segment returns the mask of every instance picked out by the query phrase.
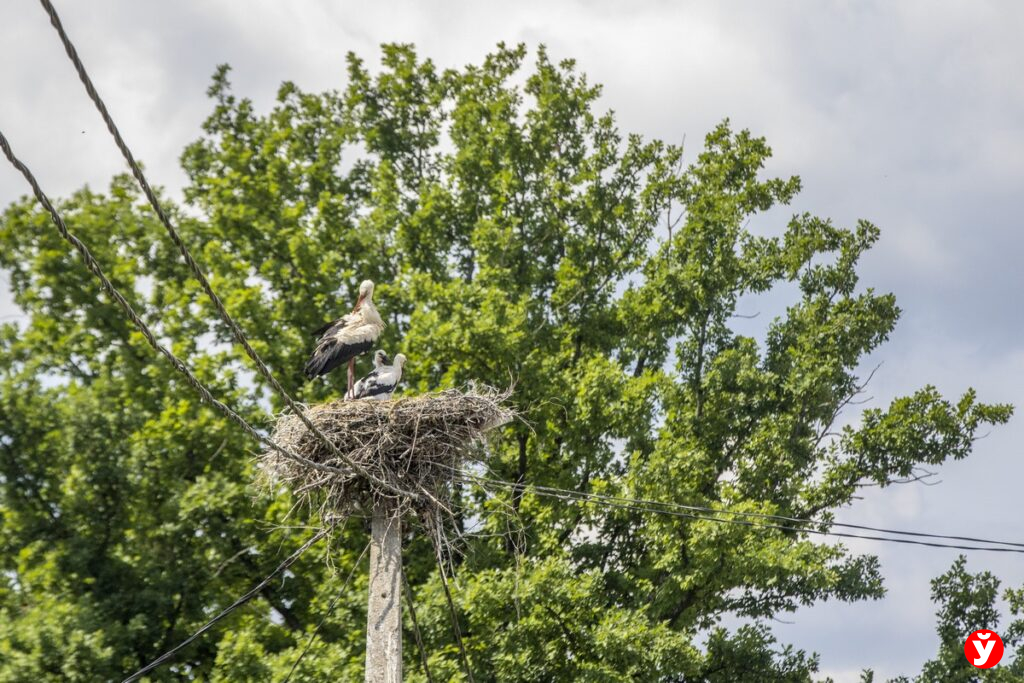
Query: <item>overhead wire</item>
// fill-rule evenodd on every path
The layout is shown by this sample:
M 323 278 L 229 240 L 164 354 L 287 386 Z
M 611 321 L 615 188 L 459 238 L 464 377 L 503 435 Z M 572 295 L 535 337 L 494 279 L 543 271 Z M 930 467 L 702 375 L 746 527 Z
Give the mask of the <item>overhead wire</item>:
M 192 255 L 150 186 L 141 168 L 120 132 L 93 83 L 74 45 L 68 35 L 51 0 L 40 0 L 68 55 L 88 95 L 96 107 L 137 182 L 191 272 L 209 298 L 222 321 L 226 324 L 235 340 L 253 362 L 258 372 L 284 401 L 288 408 L 302 421 L 304 425 L 330 453 L 367 479 L 393 492 L 414 498 L 419 497 L 416 493 L 404 490 L 394 484 L 375 475 L 339 449 L 305 414 L 305 409 L 296 402 L 273 375 L 215 292 L 206 276 Z
M 123 683 L 130 683 L 165 663 L 177 653 L 193 642 L 210 629 L 218 622 L 236 609 L 243 605 L 256 595 L 280 573 L 290 566 L 307 550 L 330 532 L 330 528 L 326 528 L 315 534 L 287 558 L 269 575 L 253 588 L 214 617 L 178 645 L 124 679 Z
M 741 514 L 734 511 L 698 506 L 681 506 L 691 511 L 682 511 L 668 507 L 676 504 L 638 499 L 617 498 L 568 490 L 531 485 L 526 488 L 536 495 L 572 502 L 580 502 L 633 511 L 659 514 L 695 520 L 790 532 L 806 533 L 823 536 L 858 539 L 928 547 L 975 551 L 1024 554 L 1024 547 L 999 547 L 945 543 L 863 534 L 829 531 L 807 526 L 798 526 L 716 516 L 720 514 Z M 463 480 L 469 483 L 489 484 L 515 490 L 520 484 L 470 475 L 463 475 Z M 879 530 L 887 533 L 917 535 L 929 538 L 959 539 L 963 537 L 892 530 Z M 1009 546 L 1020 546 L 1021 544 L 983 539 L 971 539 L 978 543 Z M 828 522 L 789 518 L 799 523 L 824 525 Z M 866 530 L 874 527 L 861 527 Z
M 679 503 L 675 502 L 633 498 L 588 492 L 582 492 L 533 484 L 532 487 L 539 491 L 548 491 L 565 494 L 586 495 L 595 499 L 663 507 L 699 512 L 706 512 L 750 518 L 773 520 L 799 524 L 822 525 L 896 535 L 962 541 L 1015 547 L 1024 549 L 1024 543 L 989 539 L 974 537 L 903 530 L 790 516 Z M 462 473 L 462 476 L 472 478 L 481 481 L 510 486 L 523 486 L 519 484 L 470 474 Z

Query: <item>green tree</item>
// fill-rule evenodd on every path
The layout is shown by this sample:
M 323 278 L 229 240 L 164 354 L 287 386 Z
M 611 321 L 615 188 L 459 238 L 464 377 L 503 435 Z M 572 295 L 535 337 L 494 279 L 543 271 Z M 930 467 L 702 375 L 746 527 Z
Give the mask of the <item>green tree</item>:
M 996 605 L 1001 581 L 988 571 L 972 575 L 966 568 L 967 559 L 961 555 L 947 572 L 932 580 L 932 599 L 937 605 L 937 633 L 940 643 L 936 658 L 925 663 L 919 676 L 914 678 L 915 683 L 1013 683 L 1024 680 L 1024 658 L 1015 655 L 1015 649 L 1024 639 L 1024 590 L 1005 590 L 1003 595 L 1013 619 L 1005 630 L 1000 628 L 1000 611 Z M 980 670 L 970 665 L 964 654 L 964 642 L 969 634 L 979 629 L 996 630 L 1002 638 L 1005 648 L 1004 657 L 995 668 Z M 861 678 L 864 683 L 872 683 L 875 679 L 872 670 L 866 670 Z M 888 683 L 911 683 L 911 678 L 901 676 Z
M 377 71 L 350 55 L 345 89 L 310 94 L 286 82 L 268 114 L 233 94 L 223 67 L 209 88 L 214 110 L 182 157 L 189 210 L 171 210 L 227 306 L 287 388 L 311 403 L 340 395 L 344 378 L 302 384 L 309 330 L 347 308 L 359 280 L 374 278 L 389 326 L 381 345 L 408 354 L 408 393 L 482 380 L 499 386 L 515 379 L 514 403 L 524 416 L 494 444 L 492 475 L 507 481 L 756 512 L 830 519 L 866 482 L 884 486 L 921 466 L 968 456 L 978 427 L 1007 421 L 1011 407 L 979 403 L 971 390 L 951 401 L 929 386 L 851 420 L 843 412 L 861 389 L 860 362 L 887 339 L 900 315 L 893 297 L 859 285 L 857 263 L 880 235 L 867 221 L 848 229 L 802 213 L 767 236 L 746 229 L 748 218 L 796 197 L 799 179 L 763 177 L 771 151 L 764 140 L 722 122 L 691 161 L 680 147 L 621 133 L 612 114 L 595 111 L 600 92 L 569 62 L 503 44 L 480 64 L 444 71 L 406 45 L 387 45 Z M 157 656 L 259 580 L 307 537 L 287 492 L 253 490 L 253 444 L 198 400 L 106 301 L 33 203 L 26 199 L 7 207 L 0 223 L 0 259 L 29 323 L 3 326 L 0 348 L 0 681 L 114 679 Z M 466 529 L 453 592 L 478 681 L 806 681 L 817 670 L 817 657 L 777 642 L 764 621 L 816 601 L 877 599 L 884 594 L 877 558 L 809 540 L 806 534 L 572 503 L 524 490 L 459 490 Z M 362 670 L 365 575 L 341 589 L 367 540 L 363 520 L 352 520 L 334 542 L 307 553 L 289 575 L 153 675 L 153 680 L 282 680 L 336 595 L 342 596 L 292 680 L 357 680 Z M 116 178 L 106 194 L 83 189 L 59 204 L 73 230 L 94 247 L 105 269 L 224 400 L 264 426 L 280 403 L 250 370 L 127 178 Z M 462 677 L 431 549 L 415 527 L 407 539 L 407 567 L 436 680 Z M 738 301 L 772 292 L 794 292 L 789 307 L 755 338 L 734 331 Z M 405 668 L 419 681 L 417 654 L 410 645 Z M 728 615 L 751 623 L 733 631 L 720 626 Z
M 952 683 L 971 683 L 977 681 L 1019 681 L 1024 679 L 1024 658 L 1014 656 L 1014 650 L 1024 636 L 1024 602 L 1024 592 L 1008 590 L 1004 594 L 1012 614 L 1018 617 L 1010 623 L 1006 630 L 1000 629 L 1000 613 L 995 604 L 999 593 L 1000 581 L 989 572 L 970 574 L 966 568 L 966 558 L 961 555 L 948 571 L 932 581 L 932 599 L 938 605 L 937 618 L 937 632 L 940 642 L 938 656 L 924 665 L 921 675 L 915 680 L 925 683 L 940 681 Z M 993 629 L 999 632 L 1005 647 L 1004 658 L 998 666 L 988 670 L 979 670 L 971 666 L 964 655 L 964 642 L 968 634 L 979 629 Z

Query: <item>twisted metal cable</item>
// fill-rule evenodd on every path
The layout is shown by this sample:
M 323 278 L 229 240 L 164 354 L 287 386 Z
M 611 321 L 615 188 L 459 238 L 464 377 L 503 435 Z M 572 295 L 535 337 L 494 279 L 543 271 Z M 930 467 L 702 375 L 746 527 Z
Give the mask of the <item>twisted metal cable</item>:
M 112 118 L 104 102 L 98 93 L 63 25 L 51 0 L 40 0 L 67 53 L 88 95 L 95 105 L 136 180 L 190 270 L 208 296 L 222 321 L 228 326 L 234 338 L 253 362 L 258 372 L 314 435 L 331 453 L 362 476 L 395 493 L 414 498 L 418 496 L 374 475 L 337 448 L 306 415 L 304 408 L 293 399 L 271 373 L 257 352 L 253 349 L 243 331 L 228 312 L 167 215 Z
M 202 382 L 196 377 L 186 364 L 160 343 L 146 323 L 140 318 L 131 305 L 106 276 L 86 245 L 69 231 L 62 217 L 42 190 L 31 170 L 15 156 L 7 139 L 0 130 L 0 148 L 11 163 L 27 180 L 36 198 L 51 217 L 60 235 L 74 247 L 81 256 L 87 268 L 99 281 L 102 288 L 119 307 L 141 333 L 152 348 L 165 357 L 204 401 L 214 407 L 255 439 L 285 456 L 308 467 L 334 474 L 350 474 L 345 470 L 315 462 L 281 447 L 264 435 L 255 430 L 248 422 L 229 407 L 215 398 Z

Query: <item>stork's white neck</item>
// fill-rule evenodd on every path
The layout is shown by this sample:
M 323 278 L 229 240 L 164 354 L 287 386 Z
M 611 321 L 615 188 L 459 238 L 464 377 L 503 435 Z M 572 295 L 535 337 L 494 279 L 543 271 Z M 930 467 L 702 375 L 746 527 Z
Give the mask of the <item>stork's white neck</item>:
M 372 300 L 364 300 L 359 308 L 359 312 L 362 316 L 365 322 L 377 325 L 383 326 L 384 323 Z

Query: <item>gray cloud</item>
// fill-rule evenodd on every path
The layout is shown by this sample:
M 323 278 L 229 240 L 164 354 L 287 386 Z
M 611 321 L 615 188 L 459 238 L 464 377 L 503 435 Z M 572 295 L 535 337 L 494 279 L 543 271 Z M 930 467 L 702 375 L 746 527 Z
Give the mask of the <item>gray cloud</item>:
M 1024 91 L 1015 84 L 1024 62 L 1024 43 L 1018 36 L 1024 5 L 992 2 L 749 2 L 697 3 L 527 2 L 503 5 L 469 2 L 352 3 L 197 0 L 170 3 L 99 0 L 89 3 L 60 3 L 66 24 L 130 144 L 147 164 L 153 179 L 176 194 L 185 181 L 176 160 L 210 108 L 203 94 L 216 63 L 231 62 L 236 90 L 265 108 L 285 78 L 307 89 L 339 88 L 344 84 L 344 54 L 352 49 L 372 63 L 380 41 L 415 42 L 421 53 L 446 66 L 476 62 L 499 41 L 547 44 L 555 57 L 574 57 L 594 82 L 604 83 L 603 105 L 616 110 L 622 129 L 698 147 L 703 134 L 724 116 L 767 137 L 777 153 L 769 172 L 802 175 L 806 189 L 791 209 L 831 216 L 844 225 L 865 217 L 883 228 L 882 243 L 864 260 L 864 284 L 895 292 L 906 313 L 892 341 L 870 360 L 885 362 L 872 387 L 878 405 L 929 382 L 954 395 L 974 385 L 983 399 L 1023 403 L 1024 345 L 1020 340 L 1022 274 L 1017 264 L 1022 248 L 1016 208 L 1024 171 Z M 0 12 L 0 126 L 52 195 L 66 194 L 85 183 L 101 188 L 123 164 L 76 79 L 42 11 L 32 3 L 2 3 Z M 953 562 L 953 552 L 872 545 L 854 546 L 881 555 L 890 593 L 879 603 L 819 606 L 797 612 L 792 625 L 775 625 L 781 638 L 822 654 L 823 668 L 841 681 L 855 680 L 860 666 L 872 666 L 881 674 L 912 673 L 936 648 L 928 581 Z M 975 457 L 943 468 L 941 487 L 906 486 L 871 492 L 841 518 L 880 525 L 1012 538 L 1018 533 L 1021 428 L 1014 423 L 979 443 Z M 1024 569 L 1008 557 L 972 555 L 971 569 L 990 569 L 1015 585 L 1024 584 Z M 5 204 L 27 191 L 18 175 L 0 163 L 0 202 Z M 775 212 L 758 220 L 758 229 L 778 229 L 788 212 Z M 13 310 L 0 285 L 0 316 Z

